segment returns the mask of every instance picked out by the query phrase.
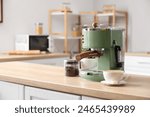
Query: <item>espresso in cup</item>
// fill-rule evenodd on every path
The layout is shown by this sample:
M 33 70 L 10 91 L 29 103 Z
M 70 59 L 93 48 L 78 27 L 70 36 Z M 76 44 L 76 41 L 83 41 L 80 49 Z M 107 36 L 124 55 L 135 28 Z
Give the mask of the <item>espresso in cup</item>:
M 125 80 L 126 77 L 125 76 L 124 71 L 118 70 L 105 70 L 107 71 L 103 71 L 103 75 L 106 82 L 115 83 L 119 83 L 121 81 Z

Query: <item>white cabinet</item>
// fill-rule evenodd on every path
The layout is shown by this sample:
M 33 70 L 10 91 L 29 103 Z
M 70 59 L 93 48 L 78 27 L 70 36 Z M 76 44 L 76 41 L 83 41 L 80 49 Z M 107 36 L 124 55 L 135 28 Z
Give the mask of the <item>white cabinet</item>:
M 137 54 L 133 53 L 126 53 L 125 58 L 125 62 L 124 67 L 125 73 L 129 74 L 142 75 L 150 76 L 150 58 L 149 54 L 144 53 L 142 54 L 138 53 L 140 54 L 136 53 Z
M 82 96 L 82 100 L 105 100 L 103 99 L 97 98 L 85 96 Z
M 64 65 L 64 60 L 69 59 L 69 57 L 65 57 L 61 58 L 56 58 L 44 59 L 30 60 L 26 60 L 23 62 L 35 63 L 40 64 L 49 65 L 62 66 Z
M 11 83 L 0 81 L 0 100 L 23 100 L 24 98 L 24 86 L 22 85 Z
M 31 87 L 25 86 L 25 99 L 28 100 L 80 100 L 81 98 L 81 96 L 71 94 L 65 93 L 54 91 L 44 89 Z
M 0 81 L 0 100 L 25 100 L 23 99 L 28 100 L 105 100 L 103 99 L 97 98 L 85 96 L 78 95 L 66 93 L 55 91 L 51 91 L 53 90 L 39 88 L 26 86 L 13 83 L 6 82 L 2 81 Z

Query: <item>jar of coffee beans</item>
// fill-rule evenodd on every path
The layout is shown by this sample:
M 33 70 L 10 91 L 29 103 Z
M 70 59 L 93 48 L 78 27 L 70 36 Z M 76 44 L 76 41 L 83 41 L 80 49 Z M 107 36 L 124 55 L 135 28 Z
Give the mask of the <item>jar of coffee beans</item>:
M 68 76 L 72 77 L 77 76 L 79 75 L 78 64 L 79 63 L 75 60 L 71 59 L 67 60 L 64 61 L 65 71 L 65 75 Z

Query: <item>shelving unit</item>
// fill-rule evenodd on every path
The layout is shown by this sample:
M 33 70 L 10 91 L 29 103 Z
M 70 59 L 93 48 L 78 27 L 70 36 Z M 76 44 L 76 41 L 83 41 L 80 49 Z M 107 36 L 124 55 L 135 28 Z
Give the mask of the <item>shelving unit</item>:
M 89 15 L 93 16 L 93 23 L 98 23 L 98 19 L 97 14 L 100 12 L 96 11 L 85 11 L 87 12 L 81 11 L 80 13 L 81 17 L 83 15 Z
M 69 35 L 68 22 L 69 18 L 68 20 L 68 16 L 77 16 L 78 18 L 78 23 L 80 23 L 80 16 L 77 14 L 73 14 L 71 10 L 65 7 L 62 9 L 57 9 L 49 10 L 49 22 L 48 20 L 49 28 L 49 35 L 53 36 L 53 38 L 62 39 L 64 39 L 64 53 L 68 53 L 71 51 L 69 50 L 68 49 L 68 39 L 78 39 L 79 43 L 78 47 L 80 52 L 80 37 L 73 37 Z M 52 29 L 52 17 L 54 16 L 62 16 L 64 20 L 63 25 L 64 23 L 64 27 L 63 32 L 53 32 Z
M 128 50 L 128 12 L 119 10 L 116 10 L 116 7 L 111 5 L 106 5 L 103 7 L 103 11 L 95 11 L 83 12 L 83 11 L 79 13 L 82 15 L 91 15 L 93 16 L 93 22 L 92 21 L 91 24 L 94 22 L 95 23 L 96 23 L 100 24 L 101 22 L 101 17 L 108 17 L 108 25 L 114 27 L 115 27 L 117 22 L 116 21 L 116 17 L 122 17 L 126 20 L 124 20 L 125 28 L 124 26 L 125 30 L 125 39 L 124 44 L 125 48 L 124 46 L 124 51 L 127 52 Z

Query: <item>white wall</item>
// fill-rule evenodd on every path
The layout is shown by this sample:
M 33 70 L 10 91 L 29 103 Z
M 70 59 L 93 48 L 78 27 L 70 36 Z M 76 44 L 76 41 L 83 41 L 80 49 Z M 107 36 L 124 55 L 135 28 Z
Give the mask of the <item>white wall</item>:
M 34 34 L 34 24 L 37 22 L 43 22 L 44 24 L 44 33 L 47 34 L 48 34 L 48 9 L 59 8 L 63 0 L 3 0 L 4 14 L 4 22 L 0 24 L 0 51 L 9 50 L 15 49 L 14 48 L 14 43 L 15 35 L 18 34 Z M 73 11 L 76 12 L 84 10 L 84 11 L 89 10 L 93 10 L 93 0 L 65 0 L 71 2 L 71 6 Z
M 4 4 L 4 22 L 0 24 L 0 51 L 5 50 L 10 50 L 14 49 L 14 43 L 15 35 L 18 34 L 33 34 L 34 32 L 34 26 L 35 22 L 43 22 L 44 24 L 44 33 L 47 34 L 48 32 L 48 9 L 54 8 L 58 8 L 62 2 L 64 0 L 3 0 Z M 149 30 L 150 24 L 150 0 L 137 0 L 125 0 L 70 0 L 72 9 L 74 12 L 98 9 L 101 10 L 103 5 L 106 4 L 114 4 L 120 9 L 124 9 L 128 11 L 129 15 L 129 51 L 150 51 L 149 40 L 150 28 Z
M 101 10 L 103 5 L 108 4 L 114 4 L 119 9 L 127 10 L 129 14 L 129 51 L 137 52 L 150 51 L 150 0 L 97 0 L 95 3 L 96 8 L 99 10 Z

